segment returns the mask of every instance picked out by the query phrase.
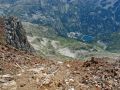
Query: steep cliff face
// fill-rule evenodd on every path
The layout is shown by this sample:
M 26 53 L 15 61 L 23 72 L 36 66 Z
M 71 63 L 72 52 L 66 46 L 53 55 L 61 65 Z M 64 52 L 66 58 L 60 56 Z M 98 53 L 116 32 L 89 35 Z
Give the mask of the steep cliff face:
M 0 40 L 3 44 L 3 42 L 7 44 L 11 45 L 16 48 L 22 50 L 30 52 L 34 51 L 33 50 L 33 49 L 27 40 L 26 35 L 26 33 L 23 27 L 22 26 L 22 25 L 18 18 L 14 17 L 4 17 L 6 18 L 1 18 L 1 22 L 0 26 L 1 24 L 0 28 L 1 26 L 0 30 L 1 34 L 0 36 L 1 40 Z

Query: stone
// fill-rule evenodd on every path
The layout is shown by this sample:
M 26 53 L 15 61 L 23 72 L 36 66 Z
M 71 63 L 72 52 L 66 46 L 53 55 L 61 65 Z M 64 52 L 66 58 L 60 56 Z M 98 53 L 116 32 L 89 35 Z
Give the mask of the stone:
M 15 81 L 13 80 L 14 81 L 5 82 L 7 83 L 0 84 L 1 89 L 4 90 L 17 90 L 17 85 Z

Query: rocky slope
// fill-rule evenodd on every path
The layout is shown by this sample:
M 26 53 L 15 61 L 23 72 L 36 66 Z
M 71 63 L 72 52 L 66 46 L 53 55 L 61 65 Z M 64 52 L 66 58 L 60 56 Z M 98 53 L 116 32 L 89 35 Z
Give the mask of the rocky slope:
M 1 41 L 7 44 L 11 45 L 16 48 L 19 49 L 31 52 L 34 50 L 31 46 L 27 40 L 26 35 L 26 34 L 25 30 L 24 30 L 22 25 L 18 18 L 14 17 L 5 17 L 1 18 L 1 24 L 0 22 L 1 27 L 0 25 L 1 31 L 0 29 L 1 34 L 0 38 L 1 36 Z
M 22 52 L 16 49 L 9 46 L 0 45 L 0 90 L 119 90 L 120 88 L 120 57 L 115 58 L 117 59 L 109 58 L 91 58 L 91 60 L 85 61 L 80 61 L 76 60 L 70 61 L 56 61 L 46 60 L 42 58 L 39 57 L 39 58 L 33 55 L 22 51 Z

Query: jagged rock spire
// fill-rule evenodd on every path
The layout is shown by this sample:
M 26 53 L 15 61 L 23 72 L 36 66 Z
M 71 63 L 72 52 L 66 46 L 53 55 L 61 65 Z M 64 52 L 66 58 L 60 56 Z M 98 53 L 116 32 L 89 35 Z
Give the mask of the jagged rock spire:
M 26 36 L 26 33 L 20 21 L 17 17 L 12 16 L 10 17 L 5 17 L 1 19 L 1 27 L 2 25 L 1 29 L 3 33 L 2 36 L 4 33 L 4 39 L 5 37 L 4 41 L 8 44 L 11 45 L 16 48 L 22 50 L 30 52 L 34 51 L 34 50 L 29 43 Z

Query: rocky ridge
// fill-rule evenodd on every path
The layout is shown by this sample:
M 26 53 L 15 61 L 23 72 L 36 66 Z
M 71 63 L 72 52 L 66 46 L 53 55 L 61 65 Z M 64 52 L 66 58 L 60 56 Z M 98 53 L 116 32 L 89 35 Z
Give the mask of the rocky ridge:
M 22 25 L 20 20 L 16 17 L 10 16 L 12 17 L 5 17 L 1 18 L 1 29 L 2 27 L 1 32 L 2 36 L 1 37 L 2 40 L 1 41 L 18 49 L 21 49 L 22 50 L 31 52 L 34 51 L 34 50 L 29 43 L 26 37 L 26 33 Z

